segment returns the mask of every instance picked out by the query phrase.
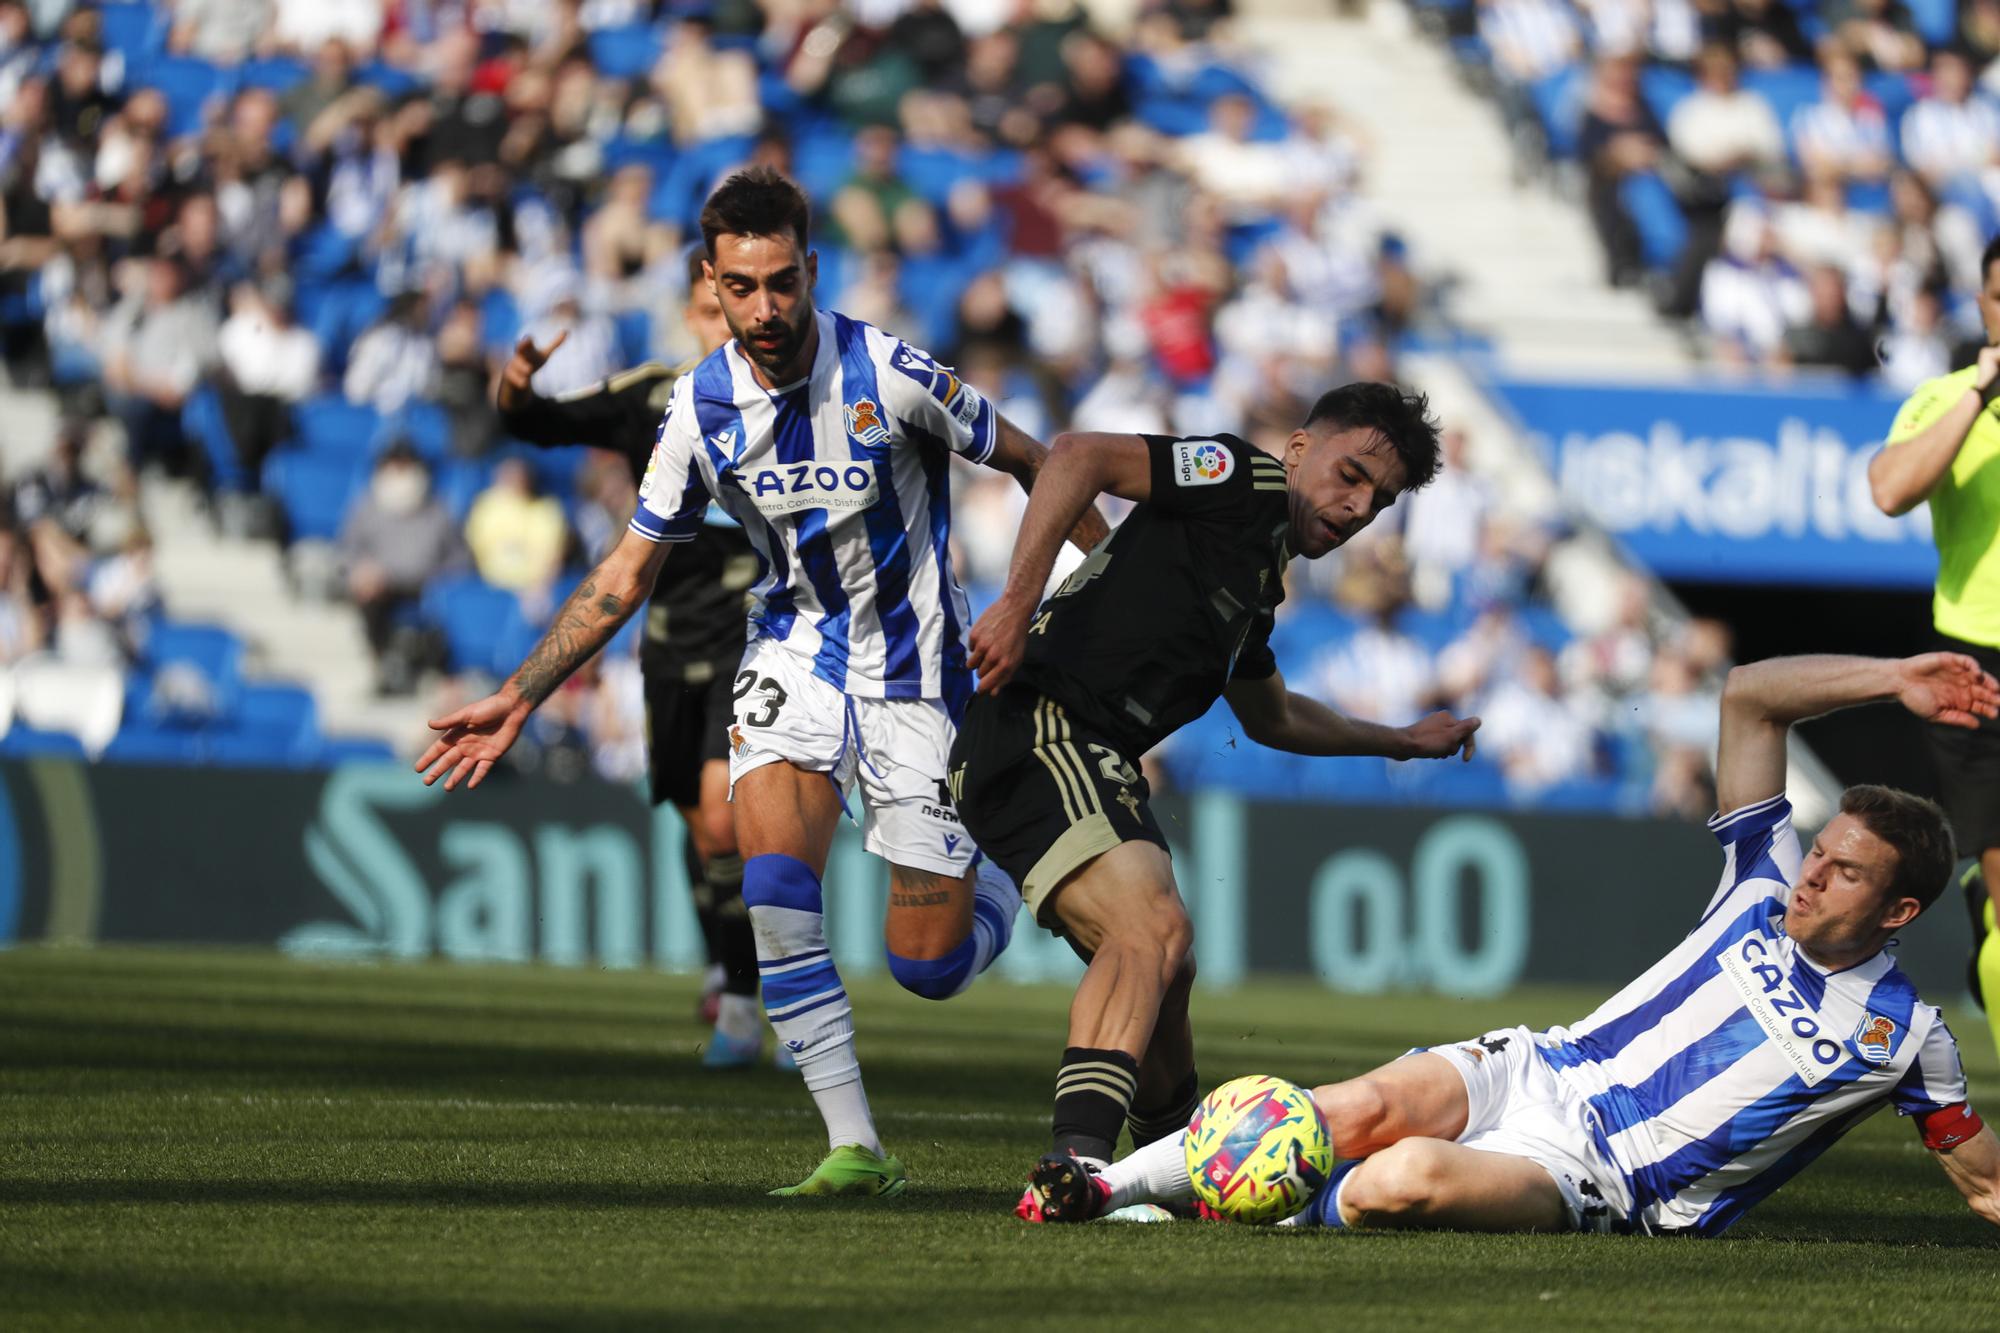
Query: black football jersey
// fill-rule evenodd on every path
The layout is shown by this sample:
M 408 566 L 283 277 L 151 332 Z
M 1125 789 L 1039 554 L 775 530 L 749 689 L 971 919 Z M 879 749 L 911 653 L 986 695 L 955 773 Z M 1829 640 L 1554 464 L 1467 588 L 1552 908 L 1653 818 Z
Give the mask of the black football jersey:
M 733 671 L 745 647 L 749 591 L 759 576 L 759 558 L 739 526 L 706 523 L 693 540 L 679 545 L 666 562 L 644 615 L 640 665 L 649 674 L 702 679 L 717 671 Z M 518 410 L 501 413 L 504 430 L 537 448 L 581 444 L 612 450 L 625 459 L 636 483 L 643 478 L 674 383 L 685 368 L 648 363 L 623 372 L 589 388 L 555 398 L 533 396 Z
M 1120 742 L 1134 759 L 1208 710 L 1231 679 L 1267 679 L 1277 668 L 1268 642 L 1288 560 L 1289 510 L 1283 464 L 1236 436 L 1210 438 L 1144 437 L 1151 455 L 1151 499 L 1135 508 L 1040 607 L 1031 620 L 1024 661 L 1017 677 Z

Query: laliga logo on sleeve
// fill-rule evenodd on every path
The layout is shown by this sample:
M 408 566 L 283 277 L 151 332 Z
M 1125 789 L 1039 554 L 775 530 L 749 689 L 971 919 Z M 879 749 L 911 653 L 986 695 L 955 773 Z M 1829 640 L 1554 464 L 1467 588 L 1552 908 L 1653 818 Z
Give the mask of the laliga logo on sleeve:
M 1174 463 L 1177 482 L 1182 486 L 1198 486 L 1218 484 L 1230 476 L 1235 467 L 1233 455 L 1226 447 L 1215 441 L 1181 441 L 1174 445 Z

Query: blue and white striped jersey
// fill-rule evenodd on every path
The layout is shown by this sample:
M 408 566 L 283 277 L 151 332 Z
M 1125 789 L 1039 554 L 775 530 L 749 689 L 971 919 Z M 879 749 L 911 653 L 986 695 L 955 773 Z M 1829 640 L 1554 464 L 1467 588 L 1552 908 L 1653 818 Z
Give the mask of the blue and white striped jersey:
M 1803 858 L 1786 799 L 1779 796 L 1710 821 L 1727 854 L 1721 884 L 1701 921 L 1678 947 L 1580 1023 L 1538 1034 L 1538 1049 L 1560 1078 L 1586 1098 L 1599 1152 L 1622 1173 L 1629 1190 L 1629 1224 L 1638 1230 L 1719 1233 L 1825 1151 L 1847 1130 L 1886 1104 L 1909 1116 L 1964 1103 L 1967 1093 L 1955 1043 L 1936 1008 L 1923 1004 L 1886 949 L 1853 968 L 1830 973 L 1809 960 L 1784 932 L 1784 914 Z
M 865 323 L 818 311 L 819 345 L 809 377 L 795 384 L 766 390 L 733 339 L 679 381 L 663 421 L 630 529 L 654 541 L 680 541 L 693 536 L 711 499 L 740 521 L 764 563 L 751 620 L 752 639 L 775 639 L 809 662 L 813 673 L 851 696 L 963 700 L 971 689 L 963 639 L 969 624 L 968 604 L 951 571 L 949 452 L 985 462 L 997 441 L 997 415 L 977 392 L 921 351 Z

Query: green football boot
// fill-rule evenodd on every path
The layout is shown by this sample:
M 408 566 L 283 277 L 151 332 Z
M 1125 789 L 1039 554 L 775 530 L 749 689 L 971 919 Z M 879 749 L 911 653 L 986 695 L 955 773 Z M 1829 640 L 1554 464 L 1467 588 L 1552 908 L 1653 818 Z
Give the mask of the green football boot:
M 832 1150 L 813 1172 L 799 1184 L 770 1191 L 772 1196 L 840 1196 L 881 1197 L 899 1195 L 907 1187 L 907 1178 L 901 1162 L 893 1156 L 878 1154 L 858 1145 L 843 1145 Z

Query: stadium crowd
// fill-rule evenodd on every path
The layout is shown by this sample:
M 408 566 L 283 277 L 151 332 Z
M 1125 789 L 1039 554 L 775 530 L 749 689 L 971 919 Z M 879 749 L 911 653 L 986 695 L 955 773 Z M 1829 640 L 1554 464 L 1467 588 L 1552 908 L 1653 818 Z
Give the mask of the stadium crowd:
M 1327 383 L 1394 376 L 1398 349 L 1438 318 L 1411 257 L 1368 205 L 1367 149 L 1328 106 L 1277 107 L 1230 36 L 1228 0 L 1150 0 L 1119 38 L 1095 29 L 1074 0 L 783 0 L 653 3 L 643 0 L 180 0 L 159 4 L 0 0 L 0 326 L 12 379 L 52 385 L 74 433 L 114 420 L 126 448 L 103 466 L 114 498 L 156 470 L 194 480 L 224 520 L 287 542 L 295 577 L 360 608 L 386 691 L 467 696 L 515 663 L 577 572 L 617 537 L 635 497 L 624 466 L 581 450 L 530 451 L 500 434 L 491 385 L 517 337 L 568 335 L 533 383 L 553 395 L 648 357 L 677 362 L 693 350 L 679 320 L 695 216 L 710 186 L 743 163 L 770 162 L 798 178 L 817 203 L 820 300 L 935 350 L 1027 431 L 1233 432 L 1275 446 Z M 1639 578 L 1597 624 L 1566 625 L 1547 600 L 1577 539 L 1555 515 L 1501 511 L 1478 472 L 1457 467 L 1343 557 L 1299 577 L 1280 636 L 1287 672 L 1316 679 L 1341 705 L 1394 722 L 1440 703 L 1488 715 L 1477 799 L 1702 810 L 1714 686 L 1728 646 L 1714 628 L 1666 629 Z M 143 637 L 116 630 L 150 606 L 144 533 L 115 525 L 61 556 L 18 491 L 2 632 L 23 653 L 91 609 L 113 654 L 145 664 Z M 636 674 L 626 651 L 611 653 L 540 712 L 523 763 L 631 778 L 645 762 Z M 960 470 L 959 565 L 978 602 L 1001 580 L 1022 501 L 1008 478 Z M 1403 793 L 1388 766 L 1372 760 L 1295 787 L 1358 798 Z M 1199 734 L 1164 760 L 1174 780 L 1209 778 Z
M 1547 154 L 1574 170 L 1614 285 L 1650 284 L 1661 312 L 1687 324 L 1698 344 L 1723 364 L 1773 370 L 1802 366 L 1880 377 L 1900 391 L 1966 362 L 1980 335 L 1975 302 L 1983 241 L 2000 227 L 2000 3 L 1987 0 L 1616 0 L 1416 0 L 1479 80 L 1490 88 L 1527 154 Z

